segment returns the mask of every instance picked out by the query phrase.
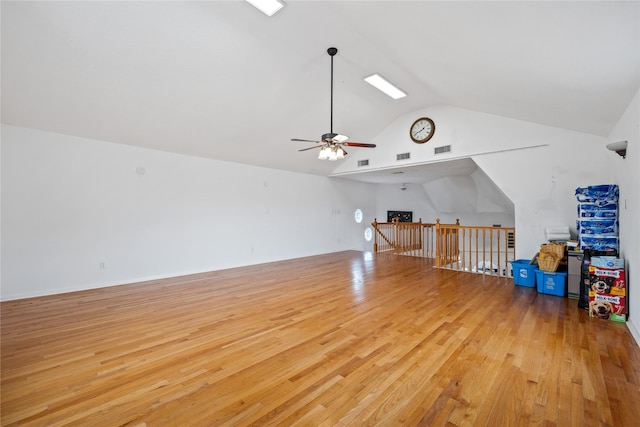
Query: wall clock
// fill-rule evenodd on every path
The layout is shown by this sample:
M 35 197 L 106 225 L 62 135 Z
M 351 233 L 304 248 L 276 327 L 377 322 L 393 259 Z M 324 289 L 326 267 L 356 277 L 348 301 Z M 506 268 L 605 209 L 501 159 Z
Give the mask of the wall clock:
M 413 122 L 410 128 L 410 136 L 413 142 L 420 144 L 424 143 L 431 139 L 435 131 L 435 125 L 432 119 L 426 117 L 422 117 Z

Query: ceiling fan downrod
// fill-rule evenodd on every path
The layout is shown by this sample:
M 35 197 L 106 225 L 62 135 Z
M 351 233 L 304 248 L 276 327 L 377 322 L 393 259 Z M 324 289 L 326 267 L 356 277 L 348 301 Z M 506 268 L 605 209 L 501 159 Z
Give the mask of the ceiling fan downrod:
M 338 50 L 338 49 L 334 47 L 331 47 L 327 49 L 327 53 L 330 55 L 331 59 L 331 78 L 330 82 L 331 86 L 330 95 L 330 133 L 333 137 L 334 134 L 332 124 L 333 126 L 333 57 L 337 54 Z

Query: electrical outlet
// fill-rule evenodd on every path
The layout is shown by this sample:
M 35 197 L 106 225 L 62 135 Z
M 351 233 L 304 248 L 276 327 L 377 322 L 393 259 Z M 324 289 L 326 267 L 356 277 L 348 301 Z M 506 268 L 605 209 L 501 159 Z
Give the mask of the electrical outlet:
M 106 267 L 105 268 L 105 263 L 104 261 L 100 261 L 99 264 L 99 269 L 105 269 Z

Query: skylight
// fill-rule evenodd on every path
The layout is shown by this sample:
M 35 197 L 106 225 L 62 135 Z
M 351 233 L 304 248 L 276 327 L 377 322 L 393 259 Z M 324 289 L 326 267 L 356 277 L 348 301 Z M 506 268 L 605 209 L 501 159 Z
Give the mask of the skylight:
M 285 3 L 280 0 L 247 0 L 248 2 L 268 16 L 272 16 L 274 14 L 279 10 L 284 7 Z
M 363 79 L 368 83 L 375 87 L 392 98 L 397 99 L 405 97 L 407 94 L 388 81 L 378 74 L 377 73 Z

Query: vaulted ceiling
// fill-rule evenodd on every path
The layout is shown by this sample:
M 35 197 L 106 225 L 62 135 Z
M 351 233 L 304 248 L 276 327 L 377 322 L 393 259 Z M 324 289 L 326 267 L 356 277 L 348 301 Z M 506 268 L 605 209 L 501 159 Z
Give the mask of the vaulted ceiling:
M 203 157 L 316 174 L 330 174 L 336 165 L 296 151 L 301 147 L 290 138 L 316 139 L 329 130 L 330 59 L 325 50 L 333 45 L 340 50 L 335 58 L 334 130 L 363 142 L 370 140 L 398 116 L 422 108 L 444 104 L 600 135 L 607 135 L 638 90 L 640 82 L 640 3 L 636 1 L 499 2 L 469 1 L 292 1 L 273 17 L 267 17 L 244 1 L 2 2 L 2 123 Z M 378 72 L 408 93 L 408 97 L 395 101 L 363 82 L 363 77 Z

